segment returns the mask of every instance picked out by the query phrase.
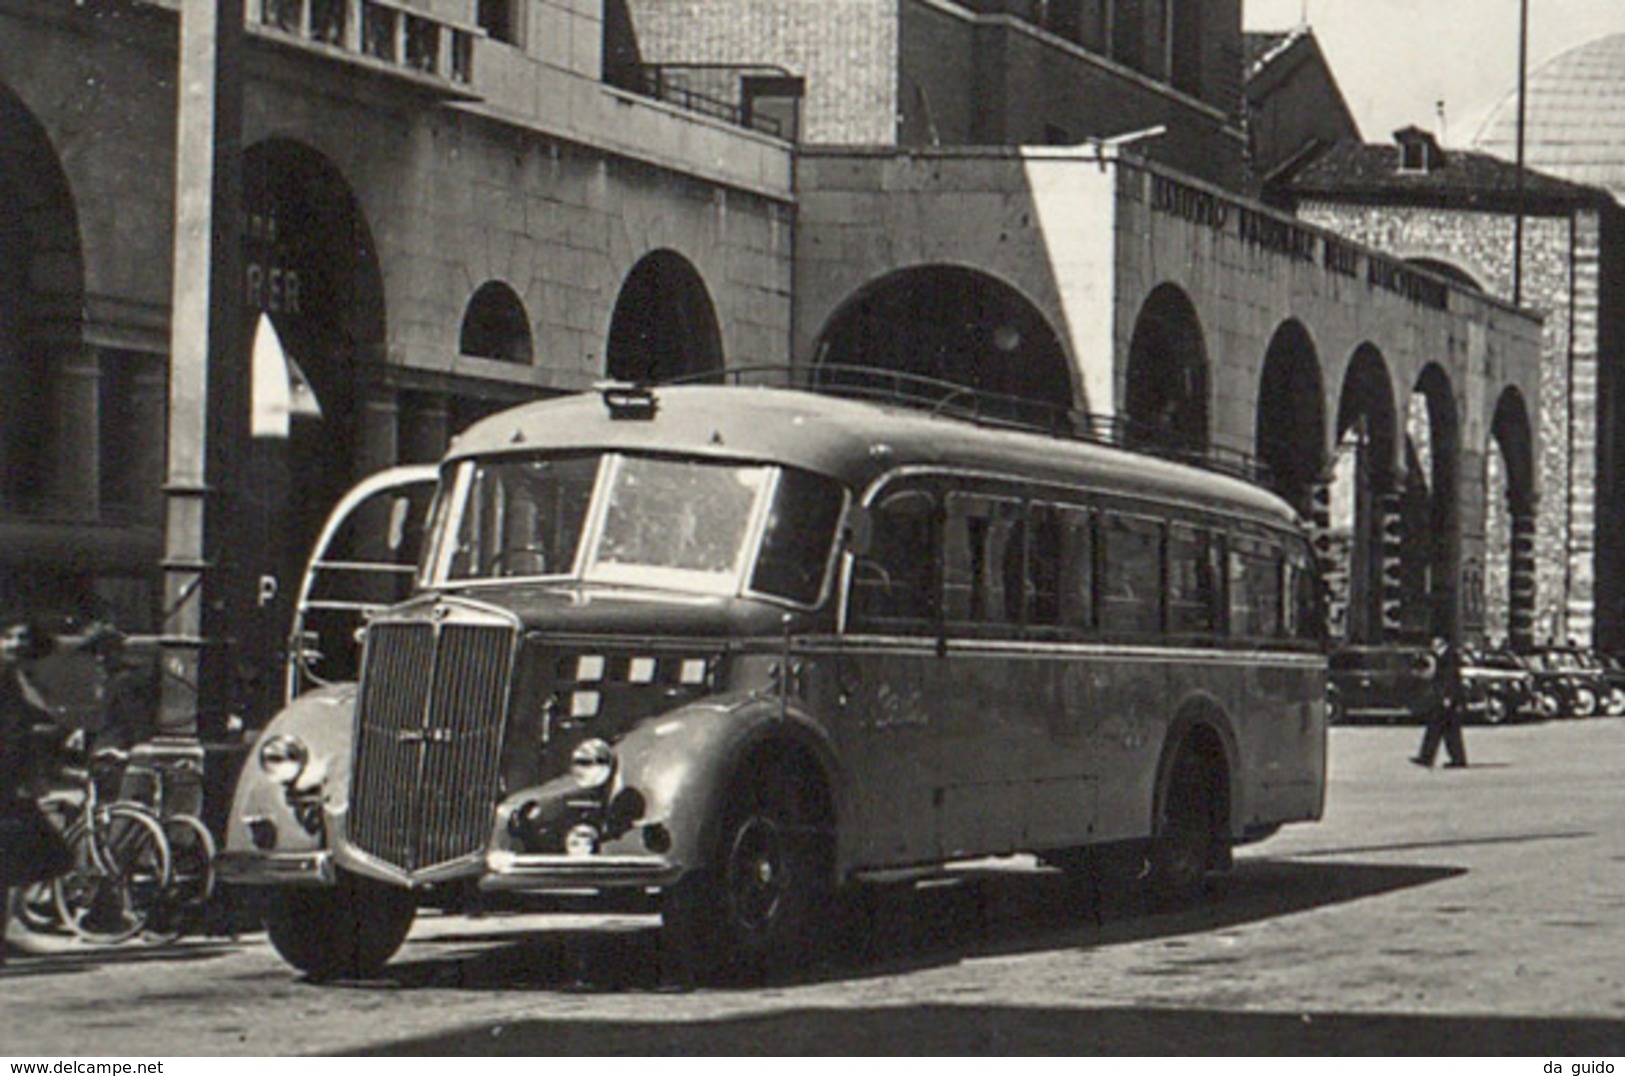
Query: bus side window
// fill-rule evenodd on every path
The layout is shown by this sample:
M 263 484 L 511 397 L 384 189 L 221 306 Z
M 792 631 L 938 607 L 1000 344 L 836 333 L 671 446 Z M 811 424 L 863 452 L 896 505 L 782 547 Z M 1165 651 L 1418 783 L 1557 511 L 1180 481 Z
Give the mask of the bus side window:
M 1075 633 L 1093 629 L 1093 545 L 1090 515 L 1086 510 L 1055 505 L 1038 504 L 1033 506 L 1031 519 L 1032 539 L 1028 551 L 1029 625 L 1040 628 L 1066 628 Z
M 1162 524 L 1155 520 L 1106 512 L 1102 520 L 1103 569 L 1100 616 L 1102 630 L 1113 634 L 1147 636 L 1161 631 L 1161 580 Z
M 881 500 L 872 511 L 871 536 L 867 553 L 857 558 L 853 566 L 849 611 L 854 628 L 882 627 L 924 633 L 933 630 L 938 571 L 938 516 L 936 499 L 930 492 L 916 489 L 897 492 Z
M 1025 586 L 1025 522 L 1021 502 L 967 494 L 950 495 L 945 533 L 944 608 L 948 622 L 1016 625 L 1021 622 Z
M 1283 637 L 1310 642 L 1320 642 L 1324 628 L 1324 620 L 1320 603 L 1319 579 L 1312 566 L 1313 560 L 1307 549 L 1295 548 L 1288 552 L 1284 567 L 1286 578 L 1283 629 Z
M 1232 637 L 1263 640 L 1279 638 L 1282 634 L 1282 587 L 1281 554 L 1279 548 L 1252 538 L 1236 536 L 1230 542 L 1230 633 Z
M 1173 524 L 1170 530 L 1168 560 L 1168 629 L 1171 634 L 1192 635 L 1210 635 L 1217 629 L 1221 567 L 1219 544 L 1210 532 L 1182 524 Z

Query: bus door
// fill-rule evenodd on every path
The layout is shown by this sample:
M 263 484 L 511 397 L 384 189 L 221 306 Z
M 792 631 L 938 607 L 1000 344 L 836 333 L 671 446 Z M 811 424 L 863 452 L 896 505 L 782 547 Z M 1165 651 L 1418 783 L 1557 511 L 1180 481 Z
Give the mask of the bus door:
M 947 499 L 943 549 L 944 659 L 936 676 L 939 768 L 938 852 L 944 859 L 1080 843 L 1092 833 L 1098 784 L 1082 746 L 1090 689 L 1086 665 L 1070 658 L 1062 645 L 1088 617 L 1091 570 L 1089 516 L 1083 508 L 1028 502 L 1000 492 L 953 492 Z
M 301 583 L 290 635 L 286 679 L 286 701 L 317 686 L 356 679 L 359 671 L 360 631 L 373 611 L 409 597 L 415 578 L 430 503 L 436 487 L 437 469 L 429 464 L 390 468 L 364 480 L 342 498 L 330 514 L 318 538 Z
M 938 622 L 940 499 L 930 487 L 909 484 L 884 493 L 871 509 L 867 549 L 853 555 L 849 568 L 846 630 L 836 659 L 839 718 L 836 731 L 857 815 L 855 856 L 862 865 L 899 865 L 936 859 L 937 749 L 940 658 Z

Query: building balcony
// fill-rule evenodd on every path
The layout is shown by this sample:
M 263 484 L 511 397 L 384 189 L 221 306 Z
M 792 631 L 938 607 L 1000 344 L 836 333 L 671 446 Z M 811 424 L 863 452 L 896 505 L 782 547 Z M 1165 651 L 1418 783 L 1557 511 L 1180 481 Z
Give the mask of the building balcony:
M 266 39 L 357 63 L 383 74 L 402 78 L 439 96 L 452 99 L 478 99 L 473 89 L 476 39 L 486 36 L 478 26 L 458 23 L 409 3 L 386 0 L 247 0 L 246 19 L 250 32 Z
M 688 63 L 636 63 L 607 70 L 605 80 L 616 88 L 660 101 L 688 111 L 785 140 L 796 141 L 799 132 L 800 104 L 805 91 L 804 80 L 777 66 Z

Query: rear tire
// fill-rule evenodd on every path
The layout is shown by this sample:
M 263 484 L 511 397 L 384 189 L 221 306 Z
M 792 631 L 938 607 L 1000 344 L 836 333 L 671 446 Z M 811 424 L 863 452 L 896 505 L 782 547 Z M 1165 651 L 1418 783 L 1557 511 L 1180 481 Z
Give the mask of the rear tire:
M 367 978 L 380 970 L 401 947 L 415 919 L 416 904 L 410 891 L 342 871 L 336 884 L 329 887 L 286 887 L 270 892 L 265 925 L 273 947 L 285 961 L 315 982 Z
M 1208 872 L 1221 852 L 1215 803 L 1218 791 L 1216 779 L 1193 744 L 1188 741 L 1181 748 L 1170 774 L 1146 856 L 1144 880 L 1150 897 L 1160 903 L 1175 904 L 1188 902 L 1201 893 Z

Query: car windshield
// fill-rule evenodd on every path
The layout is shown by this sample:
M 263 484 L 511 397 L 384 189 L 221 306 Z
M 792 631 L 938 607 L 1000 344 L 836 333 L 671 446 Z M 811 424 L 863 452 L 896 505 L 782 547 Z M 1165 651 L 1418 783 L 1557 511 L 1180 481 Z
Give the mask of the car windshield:
M 467 585 L 514 579 L 570 579 L 711 594 L 737 594 L 750 571 L 750 589 L 811 605 L 820 595 L 844 499 L 840 486 L 826 478 L 771 465 L 611 453 L 473 460 L 459 465 L 436 523 L 436 542 L 425 568 L 428 584 Z

